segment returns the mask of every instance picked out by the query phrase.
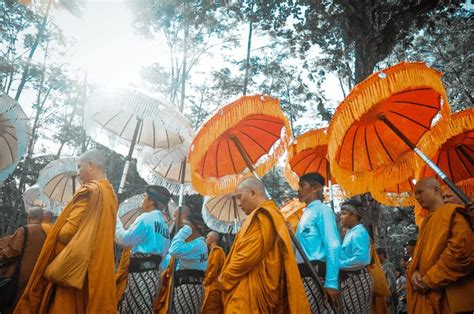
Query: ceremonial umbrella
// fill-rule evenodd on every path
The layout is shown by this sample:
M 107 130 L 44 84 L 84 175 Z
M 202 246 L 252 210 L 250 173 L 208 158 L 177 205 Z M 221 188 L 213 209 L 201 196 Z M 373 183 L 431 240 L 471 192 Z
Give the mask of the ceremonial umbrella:
M 415 186 L 413 177 L 410 177 L 393 186 L 387 187 L 380 190 L 376 189 L 371 190 L 371 194 L 373 198 L 382 204 L 389 206 L 416 206 L 416 200 L 414 197 L 414 186 Z
M 242 209 L 237 204 L 235 198 L 232 193 L 226 194 L 215 196 L 209 196 L 205 197 L 202 209 L 202 215 L 205 222 L 208 227 L 221 233 L 237 233 L 242 223 L 246 216 Z
M 474 178 L 474 109 L 472 108 L 452 115 L 447 128 L 441 128 L 435 127 L 432 132 L 432 137 L 424 139 L 420 146 L 429 145 L 429 141 L 433 140 L 442 143 L 432 156 L 435 163 L 447 176 L 469 196 L 473 194 Z M 438 176 L 431 168 L 424 166 L 420 172 L 419 178 Z
M 126 199 L 120 204 L 118 210 L 118 214 L 125 229 L 128 229 L 133 223 L 143 212 L 142 208 L 142 204 L 144 199 L 144 194 L 139 194 Z
M 299 176 L 300 177 L 306 173 L 317 172 L 324 176 L 326 182 L 325 185 L 329 187 L 330 200 L 331 206 L 334 211 L 332 184 L 335 183 L 333 178 L 331 176 L 327 151 L 328 137 L 327 128 L 320 129 L 309 131 L 297 137 L 288 147 L 288 154 L 285 169 L 285 176 L 290 185 L 294 189 L 298 189 Z
M 291 135 L 291 130 L 287 119 L 284 115 L 277 99 L 264 95 L 257 95 L 253 96 L 244 96 L 222 107 L 203 124 L 193 139 L 189 155 L 191 169 L 192 183 L 195 190 L 204 195 L 215 195 L 232 192 L 240 180 L 248 175 L 263 176 L 283 153 Z
M 137 170 L 140 175 L 148 184 L 165 186 L 172 194 L 195 194 L 196 192 L 192 189 L 190 169 L 187 159 L 189 146 L 186 142 L 180 145 L 167 149 L 156 149 L 158 150 L 145 149 L 140 153 L 137 159 Z M 181 182 L 184 173 L 184 181 Z
M 0 174 L 0 182 L 3 182 L 15 169 L 20 160 L 21 156 L 26 152 L 29 135 L 28 118 L 18 103 L 6 94 L 0 91 Z
M 295 232 L 300 219 L 301 219 L 303 213 L 303 209 L 306 207 L 306 203 L 301 202 L 296 198 L 289 201 L 280 208 L 280 210 L 286 222 L 290 224 L 292 231 Z
M 441 74 L 421 63 L 401 63 L 369 76 L 365 81 L 358 84 L 338 107 L 329 128 L 329 138 L 328 151 L 331 162 L 331 172 L 338 178 L 338 182 L 344 189 L 354 194 L 391 187 L 414 175 L 421 165 L 421 160 L 416 157 L 417 155 L 438 173 L 449 186 L 458 193 L 463 194 L 454 185 L 429 159 L 417 146 L 423 137 L 430 137 L 430 128 L 437 122 L 440 128 L 446 127 L 450 112 L 445 90 L 440 79 Z M 439 144 L 434 140 L 425 144 L 424 150 L 428 152 Z M 464 200 L 468 202 L 467 198 L 462 195 Z
M 65 204 L 69 202 L 76 191 L 82 185 L 77 175 L 77 157 L 68 157 L 55 160 L 46 165 L 39 173 L 38 184 L 40 190 L 50 201 L 61 204 Z
M 39 207 L 43 208 L 47 206 L 45 199 L 37 185 L 33 185 L 35 186 L 30 187 L 23 192 L 22 196 L 25 207 L 25 211 L 28 212 L 31 208 L 40 206 Z
M 138 147 L 163 148 L 168 148 L 182 143 L 184 138 L 191 137 L 191 126 L 185 117 L 177 111 L 169 101 L 131 89 L 124 89 L 120 90 L 102 90 L 90 96 L 85 107 L 85 129 L 94 140 L 124 155 L 128 152 L 118 193 L 123 194 L 129 167 L 136 144 Z

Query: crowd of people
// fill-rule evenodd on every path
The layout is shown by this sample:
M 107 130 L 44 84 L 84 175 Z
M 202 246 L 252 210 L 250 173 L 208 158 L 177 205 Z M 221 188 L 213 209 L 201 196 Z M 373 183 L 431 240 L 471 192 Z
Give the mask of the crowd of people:
M 130 226 L 124 226 L 117 214 L 118 201 L 105 173 L 105 158 L 99 150 L 92 150 L 81 155 L 78 161 L 78 176 L 83 184 L 52 225 L 50 214 L 37 207 L 29 211 L 27 224 L 12 235 L 0 240 L 1 286 L 0 313 L 291 313 L 437 313 L 470 312 L 474 310 L 473 298 L 465 298 L 466 291 L 474 291 L 474 239 L 470 221 L 464 206 L 447 192 L 444 201 L 441 187 L 435 178 L 427 178 L 417 182 L 414 193 L 418 202 L 428 213 L 420 227 L 418 239 L 408 241 L 405 246 L 406 251 L 397 268 L 390 263 L 385 248 L 376 248 L 362 222 L 365 211 L 362 203 L 352 199 L 342 202 L 339 224 L 345 231 L 342 238 L 334 210 L 323 203 L 325 178 L 317 173 L 307 173 L 299 178 L 298 198 L 306 204 L 294 235 L 285 221 L 277 205 L 269 199 L 262 181 L 252 177 L 241 181 L 234 194 L 237 203 L 247 216 L 227 255 L 219 245 L 219 233 L 208 232 L 201 216 L 185 205 L 169 215 L 168 206 L 171 196 L 166 188 L 158 186 L 147 186 L 141 213 Z M 120 263 L 115 265 L 114 247 L 117 243 L 123 248 Z

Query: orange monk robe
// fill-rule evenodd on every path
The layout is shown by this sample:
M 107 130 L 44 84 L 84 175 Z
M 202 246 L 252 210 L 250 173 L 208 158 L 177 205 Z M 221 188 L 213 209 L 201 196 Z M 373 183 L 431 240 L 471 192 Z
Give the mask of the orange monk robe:
M 42 228 L 47 235 L 51 230 L 53 225 L 54 224 L 49 223 L 41 223 Z
M 459 206 L 446 203 L 443 207 L 428 213 L 420 227 L 419 236 L 407 274 L 407 304 L 409 313 L 444 313 L 468 311 L 474 311 L 473 297 L 466 297 L 469 290 L 474 291 L 472 271 L 474 267 L 474 241 L 473 234 L 467 219 L 455 209 Z M 413 288 L 410 280 L 415 270 L 421 273 L 423 282 L 431 289 L 426 293 L 417 292 Z M 459 289 L 460 285 L 464 285 L 465 289 Z
M 281 214 L 273 201 L 265 201 L 247 217 L 241 229 L 237 235 L 228 257 L 225 262 L 219 281 L 222 286 L 222 291 L 225 313 L 310 313 L 310 309 L 297 266 L 294 252 L 291 245 L 289 232 Z
M 171 287 L 172 283 L 172 276 L 173 270 L 175 263 L 175 258 L 171 256 L 167 269 L 162 273 L 161 278 L 161 286 L 159 291 L 158 291 L 155 303 L 154 312 L 156 314 L 166 314 L 169 312 Z
M 46 238 L 44 245 L 24 293 L 16 308 L 14 313 L 116 313 L 117 309 L 114 264 L 114 238 L 117 209 L 117 201 L 113 189 L 107 179 L 90 182 L 82 186 L 62 212 Z
M 215 246 L 211 251 L 208 258 L 208 265 L 205 274 L 203 283 L 205 291 L 202 307 L 202 314 L 210 313 L 208 314 L 222 313 L 223 309 L 221 289 L 218 281 L 217 280 L 225 261 L 225 254 L 223 249 L 217 246 Z
M 116 290 L 117 296 L 116 298 L 118 303 L 120 302 L 126 289 L 128 281 L 128 274 L 129 274 L 128 270 L 130 263 L 131 248 L 129 247 L 125 247 L 122 253 L 121 259 L 115 276 L 116 284 Z

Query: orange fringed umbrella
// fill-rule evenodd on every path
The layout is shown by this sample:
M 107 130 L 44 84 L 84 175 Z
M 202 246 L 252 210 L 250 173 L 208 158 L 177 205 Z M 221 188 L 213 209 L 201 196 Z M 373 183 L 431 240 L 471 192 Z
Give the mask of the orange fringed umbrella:
M 447 128 L 440 129 L 436 127 L 433 129 L 431 138 L 427 138 L 419 144 L 423 147 L 425 145 L 429 145 L 429 142 L 433 140 L 441 143 L 440 147 L 433 155 L 433 160 L 439 168 L 441 168 L 451 180 L 463 190 L 468 196 L 472 194 L 472 183 L 474 175 L 474 109 L 472 108 L 452 115 Z M 425 166 L 420 173 L 419 178 L 437 176 L 433 170 Z
M 306 132 L 295 139 L 288 148 L 288 155 L 285 170 L 285 177 L 292 188 L 297 189 L 298 187 L 298 178 L 306 173 L 317 172 L 321 174 L 325 177 L 327 187 L 330 179 L 335 184 L 334 178 L 331 178 L 327 156 L 327 149 L 328 139 L 327 128 L 323 128 Z
M 202 125 L 193 140 L 189 156 L 192 175 L 192 183 L 195 190 L 204 195 L 214 195 L 232 192 L 242 177 L 251 176 L 253 172 L 262 177 L 274 164 L 284 151 L 291 135 L 291 130 L 287 119 L 284 115 L 277 99 L 263 95 L 254 96 L 244 96 L 222 107 Z M 248 167 L 250 171 L 245 171 Z
M 415 185 L 413 181 L 413 177 L 409 177 L 411 178 L 406 179 L 399 183 L 394 186 L 386 188 L 382 190 L 372 190 L 371 193 L 373 198 L 382 204 L 389 206 L 412 206 L 416 205 L 416 201 L 413 193 Z
M 328 149 L 331 171 L 345 191 L 355 194 L 376 191 L 395 186 L 410 177 L 415 175 L 415 171 L 421 167 L 421 160 L 415 156 L 422 154 L 416 147 L 422 138 L 430 136 L 429 131 L 436 120 L 440 128 L 445 125 L 450 113 L 445 90 L 440 79 L 441 73 L 429 68 L 423 63 L 401 63 L 374 74 L 358 84 L 336 110 L 329 129 L 329 138 Z M 428 154 L 439 146 L 439 142 L 433 140 L 426 146 Z
M 300 201 L 296 198 L 289 201 L 282 206 L 280 210 L 286 222 L 289 223 L 294 233 L 295 232 L 300 219 L 303 213 L 303 209 L 307 206 L 306 205 L 305 203 Z

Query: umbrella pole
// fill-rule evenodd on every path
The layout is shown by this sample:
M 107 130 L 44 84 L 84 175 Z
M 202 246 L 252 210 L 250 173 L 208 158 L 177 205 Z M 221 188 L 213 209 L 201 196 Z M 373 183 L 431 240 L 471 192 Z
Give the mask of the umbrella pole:
M 74 195 L 76 191 L 76 176 L 74 176 L 76 175 L 72 176 L 72 188 L 73 192 L 72 194 Z
M 132 159 L 132 155 L 136 144 L 138 135 L 143 122 L 142 120 L 138 119 L 137 120 L 137 121 L 129 150 L 128 156 L 127 156 L 122 175 L 118 191 L 119 196 L 119 200 L 122 200 L 125 196 L 125 185 L 130 165 Z
M 330 204 L 330 206 L 334 213 L 335 210 L 334 205 L 334 195 L 333 191 L 332 178 L 330 170 L 330 164 L 328 158 L 327 161 L 326 167 L 327 171 L 327 176 L 329 192 Z
M 384 122 L 397 136 L 417 154 L 437 175 L 446 183 L 449 187 L 466 205 L 470 205 L 471 203 L 470 199 L 453 183 L 441 169 L 413 143 L 409 139 L 390 121 L 389 121 L 385 115 L 379 115 L 378 119 Z
M 295 246 L 302 257 L 306 265 L 310 271 L 310 274 L 316 283 L 320 291 L 322 296 L 325 296 L 324 288 L 319 278 L 311 264 L 311 263 L 302 248 L 292 231 L 288 229 L 289 234 L 292 241 Z M 255 177 L 260 180 L 260 179 L 256 173 L 254 168 L 251 162 L 249 157 L 236 136 L 232 136 L 231 139 L 235 144 L 245 162 L 247 166 Z M 267 196 L 271 198 L 268 193 L 265 189 Z M 334 312 L 337 313 L 337 311 L 333 308 Z M 333 307 L 330 301 L 329 304 Z
M 174 234 L 178 233 L 182 212 L 182 208 L 184 196 L 184 186 L 186 166 L 186 158 L 183 159 L 181 166 L 181 171 L 180 175 L 181 175 L 180 181 L 181 181 L 179 196 L 178 205 L 178 210 L 177 221 L 174 226 Z M 178 260 L 176 258 L 172 267 L 171 282 L 170 287 L 169 300 L 168 305 L 169 303 L 168 313 L 171 314 L 173 313 L 174 290 L 175 284 L 175 276 L 176 268 Z

